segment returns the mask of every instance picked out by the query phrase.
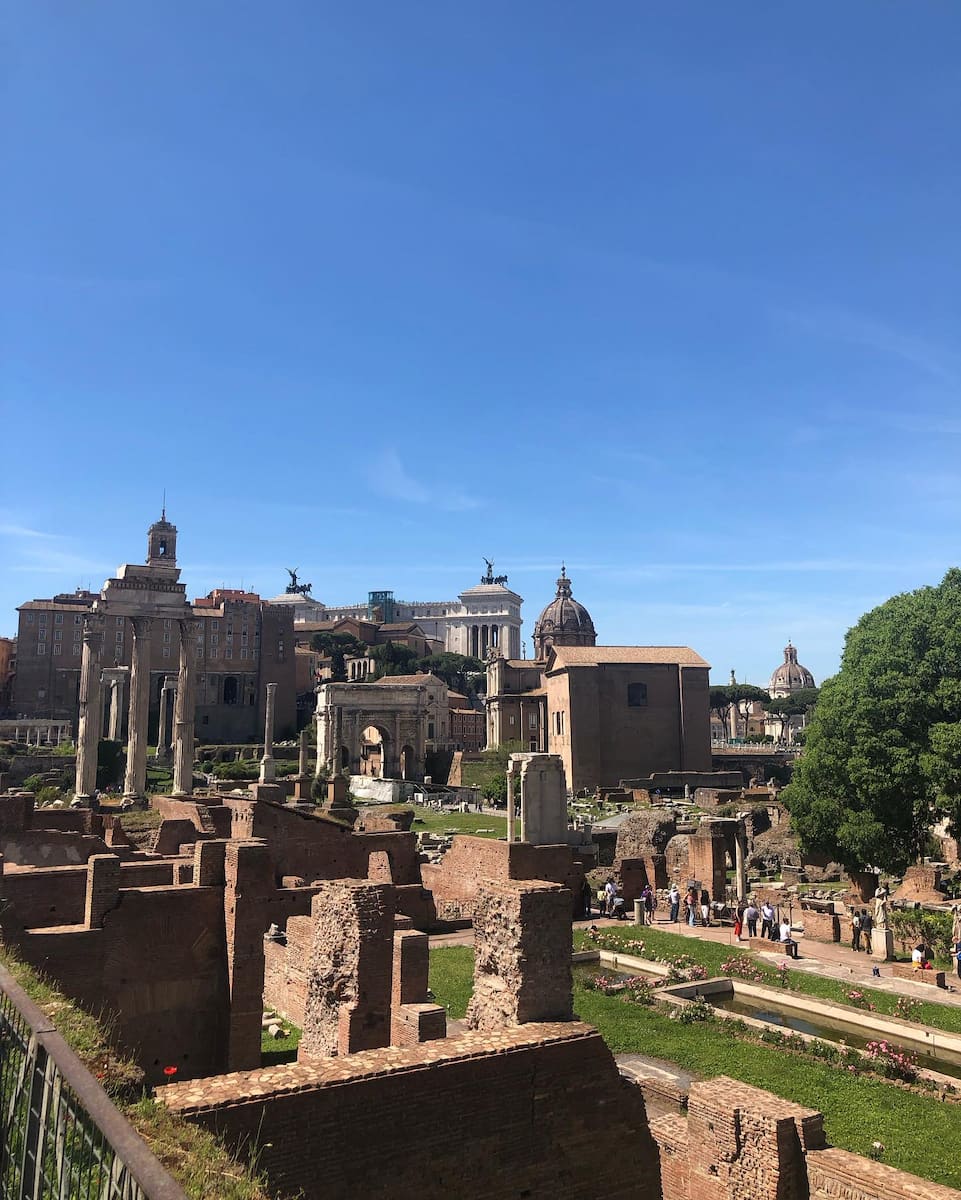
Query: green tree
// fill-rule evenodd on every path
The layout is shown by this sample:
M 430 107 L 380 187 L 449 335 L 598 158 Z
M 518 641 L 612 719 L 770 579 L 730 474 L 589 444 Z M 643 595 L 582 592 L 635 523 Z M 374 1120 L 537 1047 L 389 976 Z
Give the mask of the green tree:
M 768 692 L 753 685 L 736 683 L 710 689 L 709 696 L 709 706 L 726 730 L 730 729 L 729 721 L 732 708 L 737 707 L 740 714 L 742 702 L 746 704 L 760 701 L 766 705 L 771 701 Z
M 351 635 L 323 632 L 315 634 L 311 640 L 311 648 L 319 654 L 323 654 L 331 659 L 331 682 L 345 682 L 347 678 L 345 655 L 356 656 L 365 654 L 368 649 L 366 645 Z
M 418 662 L 417 652 L 406 645 L 388 640 L 385 644 L 368 647 L 368 653 L 375 664 L 373 679 L 389 676 L 403 675 L 416 673 Z
M 450 652 L 443 652 L 438 654 L 421 658 L 417 664 L 419 669 L 430 672 L 444 680 L 450 689 L 467 694 L 471 694 L 484 689 L 484 667 L 479 659 Z
M 792 717 L 797 716 L 804 716 L 810 713 L 816 705 L 819 693 L 819 688 L 806 688 L 797 691 L 788 696 L 773 699 L 766 705 L 766 710 L 769 715 L 777 719 L 780 726 L 778 740 L 783 742 L 786 729 Z
M 896 596 L 863 616 L 847 634 L 840 672 L 822 686 L 792 783 L 783 794 L 791 813 L 792 824 L 805 849 L 828 853 L 851 870 L 871 866 L 898 873 L 923 854 L 929 830 L 943 816 L 948 816 L 953 837 L 961 830 L 961 570 L 951 569 L 939 585 Z

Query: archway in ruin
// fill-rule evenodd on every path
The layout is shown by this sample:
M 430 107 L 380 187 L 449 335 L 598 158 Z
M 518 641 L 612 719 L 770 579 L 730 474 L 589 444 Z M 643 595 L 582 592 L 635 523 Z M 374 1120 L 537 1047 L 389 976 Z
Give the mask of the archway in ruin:
M 414 749 L 410 745 L 406 745 L 401 749 L 400 756 L 400 778 L 404 780 L 410 780 L 416 777 L 416 758 Z
M 384 778 L 388 775 L 390 760 L 390 740 L 385 728 L 375 724 L 369 724 L 363 729 L 361 737 L 361 774 L 376 778 Z

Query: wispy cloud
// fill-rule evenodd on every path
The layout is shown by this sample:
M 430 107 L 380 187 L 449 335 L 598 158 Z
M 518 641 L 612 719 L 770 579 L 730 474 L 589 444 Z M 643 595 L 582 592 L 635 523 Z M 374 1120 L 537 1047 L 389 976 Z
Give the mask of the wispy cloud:
M 31 528 L 14 522 L 0 521 L 0 536 L 20 539 L 39 540 L 54 540 L 57 535 L 52 534 Z
M 479 499 L 458 489 L 447 486 L 445 481 L 435 485 L 436 472 L 431 471 L 429 480 L 418 478 L 407 469 L 395 449 L 385 449 L 372 460 L 367 473 L 371 488 L 386 499 L 420 505 L 432 504 L 446 511 L 457 512 L 472 510 L 482 506 Z
M 956 385 L 961 375 L 961 363 L 957 354 L 917 336 L 863 315 L 835 309 L 807 310 L 778 309 L 775 314 L 795 329 L 818 337 L 845 342 L 873 350 L 887 357 L 900 359 L 924 373 L 942 382 Z

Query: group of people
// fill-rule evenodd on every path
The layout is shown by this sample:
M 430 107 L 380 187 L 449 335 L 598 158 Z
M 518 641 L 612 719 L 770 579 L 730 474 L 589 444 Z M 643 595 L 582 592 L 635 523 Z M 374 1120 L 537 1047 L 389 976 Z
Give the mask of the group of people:
M 874 927 L 874 918 L 868 910 L 863 908 L 859 911 L 856 907 L 852 910 L 851 919 L 851 949 L 859 953 L 863 949 L 868 955 L 872 954 L 872 934 Z

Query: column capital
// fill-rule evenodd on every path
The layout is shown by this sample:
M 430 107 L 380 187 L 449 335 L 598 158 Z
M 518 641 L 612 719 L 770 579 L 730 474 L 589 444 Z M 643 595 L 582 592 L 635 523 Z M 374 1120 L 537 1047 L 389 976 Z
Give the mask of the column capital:
M 98 612 L 91 612 L 85 614 L 83 618 L 82 635 L 83 642 L 91 642 L 97 636 L 101 635 L 104 629 L 105 622 L 104 615 Z
M 138 638 L 149 636 L 152 630 L 153 622 L 154 618 L 149 616 L 133 616 L 131 620 L 133 627 L 134 636 Z

